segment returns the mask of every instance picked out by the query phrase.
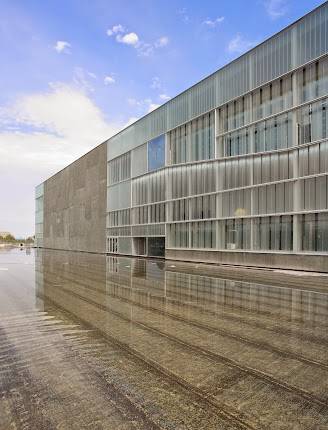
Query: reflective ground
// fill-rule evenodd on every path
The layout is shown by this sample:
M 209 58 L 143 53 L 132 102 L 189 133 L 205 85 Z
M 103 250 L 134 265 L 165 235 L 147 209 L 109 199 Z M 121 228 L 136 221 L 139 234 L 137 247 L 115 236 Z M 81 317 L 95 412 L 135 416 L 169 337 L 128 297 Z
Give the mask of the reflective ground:
M 328 429 L 328 287 L 314 276 L 312 282 L 305 285 L 300 276 L 298 286 L 281 285 L 277 286 L 215 278 L 213 268 L 207 267 L 207 276 L 197 274 L 197 268 L 191 267 L 188 274 L 185 265 L 160 261 L 109 257 L 89 254 L 53 251 L 1 250 L 0 255 L 0 429 L 262 429 Z M 270 283 L 274 285 L 276 274 L 272 276 Z

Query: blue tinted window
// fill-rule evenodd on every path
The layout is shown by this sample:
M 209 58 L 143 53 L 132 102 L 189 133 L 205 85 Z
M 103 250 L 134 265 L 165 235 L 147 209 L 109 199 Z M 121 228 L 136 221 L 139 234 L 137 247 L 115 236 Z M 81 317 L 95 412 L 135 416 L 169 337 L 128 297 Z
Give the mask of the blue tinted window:
M 165 137 L 166 136 L 162 135 L 152 140 L 148 143 L 148 169 L 149 171 L 158 169 L 164 166 L 165 164 Z

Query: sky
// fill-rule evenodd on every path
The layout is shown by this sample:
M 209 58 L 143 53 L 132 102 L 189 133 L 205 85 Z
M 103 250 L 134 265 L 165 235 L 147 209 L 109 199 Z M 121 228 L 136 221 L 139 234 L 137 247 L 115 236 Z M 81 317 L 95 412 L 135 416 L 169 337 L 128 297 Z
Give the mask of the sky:
M 19 238 L 34 234 L 34 192 L 35 186 L 126 126 L 170 99 L 299 18 L 323 2 L 314 0 L 164 0 L 133 0 L 128 1 L 98 0 L 0 0 L 0 49 L 2 57 L 0 71 L 0 231 L 10 231 Z

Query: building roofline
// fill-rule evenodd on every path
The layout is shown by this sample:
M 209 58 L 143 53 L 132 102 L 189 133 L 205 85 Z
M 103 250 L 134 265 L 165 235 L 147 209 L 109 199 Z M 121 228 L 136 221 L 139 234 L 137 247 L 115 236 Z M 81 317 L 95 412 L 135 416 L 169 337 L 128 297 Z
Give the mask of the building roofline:
M 107 142 L 107 140 L 104 141 L 98 144 L 82 155 L 64 167 L 57 171 L 53 174 L 37 185 L 34 187 L 36 188 L 41 185 L 46 183 L 46 182 L 62 172 L 66 169 L 70 167 L 74 164 L 79 161 L 83 158 L 87 156 L 93 151 L 101 146 Z M 106 161 L 107 163 L 107 158 Z
M 190 90 L 213 76 L 239 60 L 257 49 L 261 46 L 277 36 L 291 28 L 311 14 L 314 13 L 328 3 L 328 0 L 325 0 L 324 2 L 308 12 L 307 13 L 272 35 L 265 39 L 261 42 L 255 46 L 251 48 L 239 56 L 203 78 L 193 84 L 189 87 L 179 93 L 155 109 L 139 118 L 131 124 L 123 128 L 112 136 L 108 138 L 105 142 L 108 142 L 112 139 L 116 137 L 121 133 L 130 128 L 139 122 L 152 114 L 170 103 L 177 98 L 184 94 Z
M 277 32 L 262 41 L 258 44 L 213 72 L 196 82 L 189 87 L 179 93 L 152 111 L 146 114 L 139 118 L 131 124 L 123 128 L 116 133 L 111 136 L 103 141 L 81 156 L 40 183 L 36 187 L 46 182 L 54 176 L 55 176 L 85 156 L 86 156 L 101 145 L 109 143 L 111 139 L 115 138 L 125 131 L 136 125 L 138 123 L 154 113 L 154 112 L 164 108 L 171 103 L 171 102 L 213 76 L 241 59 L 257 49 L 272 39 L 285 32 L 307 17 L 326 5 L 328 2 L 328 0 L 325 1 L 299 18 Z

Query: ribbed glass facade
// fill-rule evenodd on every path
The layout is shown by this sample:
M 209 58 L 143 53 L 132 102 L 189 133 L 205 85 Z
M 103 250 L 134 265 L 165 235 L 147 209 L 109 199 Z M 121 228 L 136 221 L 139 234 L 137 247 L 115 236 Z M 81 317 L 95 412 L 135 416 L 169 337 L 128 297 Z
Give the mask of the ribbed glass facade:
M 328 252 L 328 189 L 327 185 L 328 163 L 328 65 L 327 50 L 328 6 L 324 5 L 293 25 L 123 131 L 108 142 L 108 200 L 107 233 L 108 251 L 141 255 L 149 254 L 147 247 L 154 253 L 154 244 L 160 238 L 165 238 L 165 248 L 193 249 L 304 252 Z
M 43 219 L 44 215 L 43 211 L 44 207 L 44 185 L 43 183 L 39 185 L 38 185 L 35 190 L 35 246 L 40 247 L 44 246 L 43 245 Z
M 297 253 L 328 253 L 328 5 L 326 3 L 297 22 L 183 93 L 121 132 L 108 141 L 107 220 L 107 252 L 140 255 L 162 255 L 165 249 Z

